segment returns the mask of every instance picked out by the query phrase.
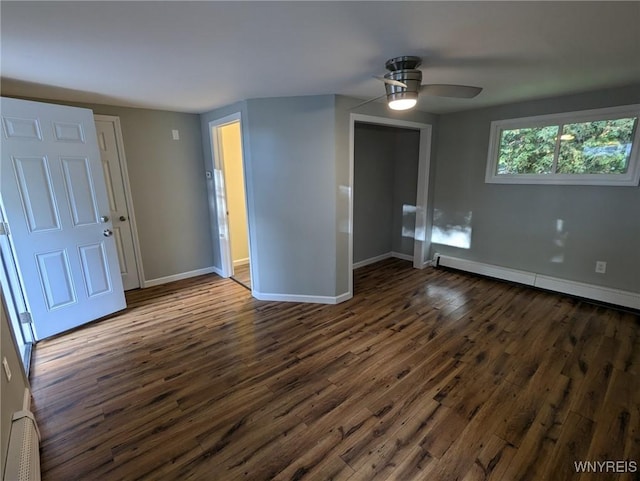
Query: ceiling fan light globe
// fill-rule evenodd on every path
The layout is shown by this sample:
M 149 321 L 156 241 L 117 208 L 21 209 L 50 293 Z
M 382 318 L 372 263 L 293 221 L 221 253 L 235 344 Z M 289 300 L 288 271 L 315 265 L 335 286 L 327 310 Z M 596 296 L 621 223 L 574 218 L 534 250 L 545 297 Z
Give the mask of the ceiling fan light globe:
M 400 99 L 390 100 L 388 103 L 389 108 L 393 110 L 399 110 L 397 111 L 412 109 L 417 103 L 417 99 L 413 98 L 402 98 Z
M 389 108 L 393 110 L 407 110 L 413 108 L 417 104 L 418 96 L 418 92 L 410 91 L 406 91 L 394 92 L 387 95 L 387 103 Z

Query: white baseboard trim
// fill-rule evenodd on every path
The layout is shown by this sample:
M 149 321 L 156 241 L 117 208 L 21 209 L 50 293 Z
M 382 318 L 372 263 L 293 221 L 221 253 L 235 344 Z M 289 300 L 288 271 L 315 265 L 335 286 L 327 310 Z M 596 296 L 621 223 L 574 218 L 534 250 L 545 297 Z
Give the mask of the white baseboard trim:
M 640 309 L 640 293 L 631 292 L 543 275 L 531 272 L 518 270 L 442 255 L 436 253 L 434 257 L 436 264 L 486 276 L 518 283 L 565 294 L 635 309 Z
M 238 259 L 233 261 L 233 266 L 236 267 L 249 264 L 250 260 L 249 258 L 245 258 L 241 259 Z
M 209 267 L 186 272 L 169 276 L 153 279 L 148 280 L 144 280 L 143 285 L 144 288 L 155 286 L 188 278 L 206 274 L 215 273 L 220 270 L 213 266 Z
M 214 273 L 221 277 L 224 277 L 222 269 L 214 266 L 211 267 L 213 273 Z
M 296 295 L 294 294 L 281 294 L 265 293 L 254 291 L 252 291 L 252 294 L 256 299 L 264 301 L 291 302 L 305 303 L 336 304 L 347 300 L 352 297 L 352 293 L 345 293 L 335 297 L 329 296 Z
M 351 292 L 347 292 L 340 295 L 335 298 L 336 300 L 335 304 L 338 304 L 349 300 L 353 298 L 353 293 Z
M 24 391 L 23 398 L 23 405 L 22 410 L 25 411 L 29 411 L 31 410 L 31 406 L 32 398 L 30 390 L 27 386 Z
M 376 256 L 360 261 L 353 263 L 353 269 L 355 269 L 369 265 L 389 258 L 391 257 L 391 252 L 389 252 L 384 254 Z
M 408 261 L 413 262 L 413 255 L 406 254 L 393 251 L 391 253 L 391 257 L 400 259 Z
M 376 256 L 360 261 L 353 263 L 353 269 L 355 269 L 369 265 L 390 258 L 397 258 L 413 262 L 413 256 L 401 253 L 391 251 L 387 253 Z

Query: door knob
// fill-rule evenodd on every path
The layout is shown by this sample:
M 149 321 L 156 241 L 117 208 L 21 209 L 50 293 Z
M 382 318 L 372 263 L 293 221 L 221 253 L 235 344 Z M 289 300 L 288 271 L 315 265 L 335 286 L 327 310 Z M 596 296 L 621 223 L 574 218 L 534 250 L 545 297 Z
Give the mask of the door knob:
M 113 232 L 109 229 L 105 229 L 103 232 L 103 234 L 105 237 L 109 237 L 112 236 Z
M 101 222 L 104 223 L 108 222 L 109 221 L 109 217 L 107 216 L 101 216 L 100 219 Z
M 128 219 L 124 216 L 122 214 L 119 218 L 120 221 L 125 221 Z

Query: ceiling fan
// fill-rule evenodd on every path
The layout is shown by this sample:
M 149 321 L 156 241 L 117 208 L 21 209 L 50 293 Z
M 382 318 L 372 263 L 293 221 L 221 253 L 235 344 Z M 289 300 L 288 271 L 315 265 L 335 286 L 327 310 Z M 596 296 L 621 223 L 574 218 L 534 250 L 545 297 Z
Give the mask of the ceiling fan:
M 464 85 L 442 84 L 422 84 L 422 71 L 417 68 L 421 65 L 422 58 L 415 56 L 401 56 L 387 60 L 385 66 L 388 72 L 383 76 L 374 77 L 384 82 L 386 93 L 380 96 L 357 105 L 354 108 L 379 99 L 386 96 L 389 108 L 396 110 L 408 110 L 416 105 L 420 93 L 434 96 L 460 98 L 474 98 L 481 92 L 483 88 Z

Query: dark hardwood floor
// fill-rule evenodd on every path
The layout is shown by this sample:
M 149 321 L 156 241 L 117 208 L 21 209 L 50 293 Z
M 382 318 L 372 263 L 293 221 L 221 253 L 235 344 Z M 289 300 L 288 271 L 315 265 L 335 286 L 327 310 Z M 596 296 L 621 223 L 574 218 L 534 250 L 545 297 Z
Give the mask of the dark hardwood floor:
M 211 275 L 127 293 L 129 307 L 121 314 L 36 345 L 31 376 L 35 411 L 42 435 L 43 480 L 350 480 L 449 481 L 500 480 L 639 480 L 639 472 L 577 474 L 574 461 L 626 461 L 627 472 L 640 460 L 640 317 L 567 297 L 442 269 L 413 270 L 408 262 L 392 259 L 355 271 L 355 298 L 336 306 L 256 301 L 240 284 Z

